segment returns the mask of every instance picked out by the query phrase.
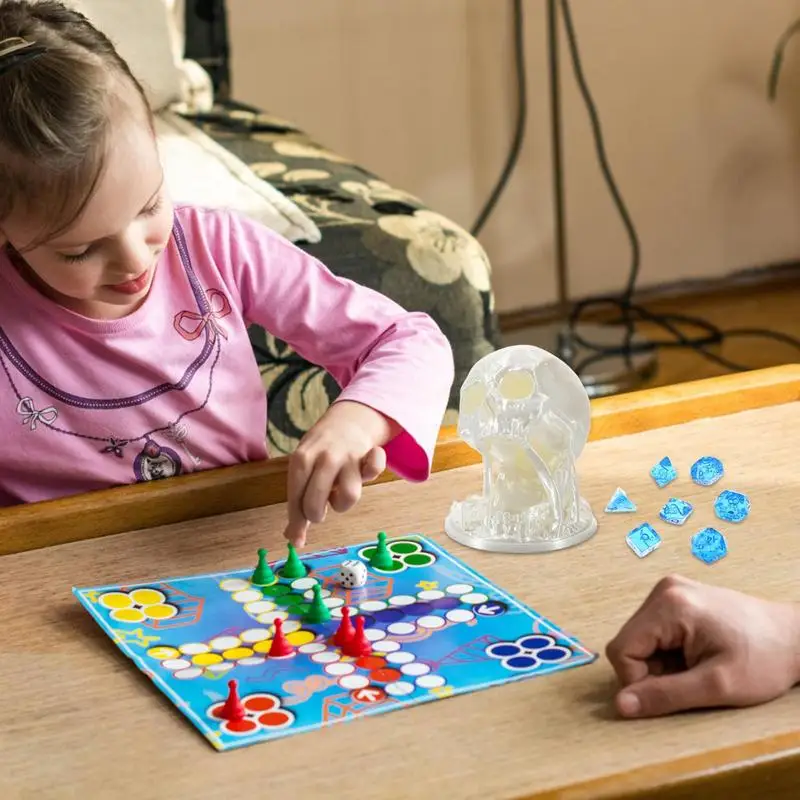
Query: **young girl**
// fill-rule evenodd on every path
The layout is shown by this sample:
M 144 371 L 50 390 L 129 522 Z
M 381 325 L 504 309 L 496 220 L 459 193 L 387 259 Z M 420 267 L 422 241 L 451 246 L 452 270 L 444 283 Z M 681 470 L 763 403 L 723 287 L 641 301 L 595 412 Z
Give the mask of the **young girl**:
M 149 109 L 142 89 L 108 39 L 78 13 L 53 0 L 4 0 L 0 6 L 0 433 L 0 505 L 23 503 L 265 458 L 266 397 L 246 331 L 249 323 L 257 323 L 330 372 L 343 388 L 340 397 L 308 433 L 290 460 L 287 538 L 302 546 L 309 524 L 322 521 L 328 505 L 340 512 L 351 508 L 361 496 L 362 481 L 374 479 L 387 466 L 410 481 L 426 480 L 454 372 L 452 353 L 440 330 L 426 314 L 408 313 L 382 295 L 334 276 L 325 267 L 273 232 L 236 214 L 171 204 L 166 192 Z

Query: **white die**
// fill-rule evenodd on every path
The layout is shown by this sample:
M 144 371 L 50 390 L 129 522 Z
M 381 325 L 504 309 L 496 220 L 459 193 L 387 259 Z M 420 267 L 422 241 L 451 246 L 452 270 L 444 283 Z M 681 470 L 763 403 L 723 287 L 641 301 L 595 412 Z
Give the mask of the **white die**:
M 366 566 L 362 561 L 356 560 L 345 560 L 341 565 L 339 573 L 339 583 L 346 588 L 352 588 L 364 586 L 367 581 L 367 570 Z

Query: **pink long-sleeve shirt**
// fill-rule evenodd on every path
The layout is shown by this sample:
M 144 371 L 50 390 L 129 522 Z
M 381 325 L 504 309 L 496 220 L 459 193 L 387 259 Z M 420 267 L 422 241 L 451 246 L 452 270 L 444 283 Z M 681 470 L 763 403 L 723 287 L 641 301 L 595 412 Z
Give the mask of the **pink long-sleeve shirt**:
M 397 422 L 402 432 L 386 447 L 389 468 L 410 481 L 424 480 L 429 474 L 433 450 L 454 375 L 452 351 L 441 331 L 427 315 L 407 312 L 385 296 L 334 275 L 312 257 L 268 229 L 234 213 L 183 206 L 176 209 L 172 238 L 159 260 L 148 297 L 135 312 L 119 320 L 92 320 L 63 308 L 30 287 L 0 250 L 0 506 L 29 502 L 267 458 L 265 392 L 247 334 L 248 325 L 255 322 L 292 346 L 300 355 L 326 369 L 343 389 L 339 399 L 361 402 Z

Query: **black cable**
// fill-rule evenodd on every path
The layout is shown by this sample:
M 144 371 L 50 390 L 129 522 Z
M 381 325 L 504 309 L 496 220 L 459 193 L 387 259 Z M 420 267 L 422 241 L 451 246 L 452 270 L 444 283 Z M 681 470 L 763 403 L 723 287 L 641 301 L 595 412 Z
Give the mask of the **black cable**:
M 620 215 L 631 245 L 631 265 L 625 288 L 622 295 L 622 300 L 629 303 L 632 298 L 640 270 L 641 258 L 641 247 L 635 227 L 613 176 L 606 151 L 598 111 L 586 79 L 579 52 L 576 33 L 568 0 L 562 0 L 561 8 L 574 75 L 589 116 L 597 156 L 600 168 L 605 178 L 614 203 Z
M 632 354 L 670 347 L 690 348 L 703 357 L 734 371 L 744 371 L 754 368 L 737 364 L 721 356 L 707 351 L 707 347 L 721 344 L 726 339 L 736 336 L 749 336 L 773 339 L 800 349 L 800 339 L 783 333 L 762 329 L 744 329 L 724 332 L 705 320 L 684 315 L 653 313 L 632 302 L 640 269 L 641 250 L 637 232 L 613 176 L 605 150 L 600 119 L 583 70 L 569 0 L 561 0 L 560 4 L 575 78 L 588 112 L 600 169 L 625 228 L 631 247 L 631 266 L 625 288 L 619 297 L 594 297 L 575 303 L 569 319 L 569 326 L 574 340 L 595 353 L 588 358 L 593 362 L 608 356 L 622 356 L 629 360 Z M 611 304 L 619 309 L 626 329 L 626 339 L 621 349 L 593 344 L 583 339 L 574 329 L 582 313 L 591 306 Z M 637 317 L 661 328 L 673 336 L 673 340 L 655 341 L 634 345 L 632 341 Z M 706 330 L 706 336 L 689 338 L 675 326 L 674 321 Z M 782 37 L 776 58 L 778 62 L 791 34 L 800 27 L 799 21 Z
M 515 74 L 517 90 L 517 118 L 513 140 L 504 168 L 491 194 L 472 227 L 471 234 L 477 238 L 490 216 L 506 187 L 516 165 L 523 143 L 527 120 L 527 100 L 523 13 L 522 0 L 512 0 Z
M 768 78 L 767 93 L 770 100 L 775 101 L 777 94 L 778 82 L 786 48 L 789 42 L 800 29 L 800 20 L 798 20 L 787 28 L 780 38 L 775 50 L 771 67 Z
M 564 23 L 574 75 L 589 116 L 597 157 L 602 174 L 624 226 L 631 248 L 631 265 L 624 290 L 620 296 L 591 297 L 574 304 L 568 322 L 573 341 L 594 353 L 573 369 L 579 374 L 590 364 L 612 356 L 624 357 L 629 363 L 632 355 L 672 348 L 690 349 L 709 360 L 734 371 L 744 371 L 755 368 L 738 364 L 707 350 L 735 336 L 770 338 L 800 349 L 800 340 L 787 334 L 761 329 L 722 331 L 711 323 L 700 318 L 677 314 L 656 314 L 632 302 L 641 266 L 641 246 L 636 229 L 612 173 L 605 147 L 599 115 L 584 72 L 569 0 L 559 0 Z M 527 117 L 526 73 L 522 0 L 512 0 L 515 75 L 517 91 L 517 120 L 513 141 L 502 172 L 491 194 L 471 230 L 475 237 L 481 232 L 506 187 L 518 160 L 524 139 Z M 575 329 L 586 309 L 609 304 L 620 312 L 621 318 L 611 323 L 625 325 L 626 335 L 622 347 L 610 347 L 585 340 Z M 790 39 L 800 28 L 800 20 L 786 30 L 778 44 L 769 81 L 769 96 L 774 98 L 784 51 Z M 633 343 L 637 321 L 648 322 L 673 337 L 669 339 Z M 679 325 L 701 330 L 701 335 L 691 336 L 680 330 Z

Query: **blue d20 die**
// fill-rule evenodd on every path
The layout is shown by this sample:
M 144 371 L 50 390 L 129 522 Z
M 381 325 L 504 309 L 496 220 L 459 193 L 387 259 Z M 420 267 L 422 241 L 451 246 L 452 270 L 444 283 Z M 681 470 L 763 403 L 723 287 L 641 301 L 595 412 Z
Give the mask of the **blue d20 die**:
M 650 474 L 659 488 L 663 488 L 677 478 L 677 473 L 669 457 L 665 457 L 650 469 Z
M 736 523 L 742 522 L 749 515 L 751 506 L 749 498 L 745 495 L 739 492 L 728 490 L 724 490 L 716 499 L 714 505 L 715 514 L 720 519 L 727 522 Z
M 693 481 L 697 484 L 703 486 L 710 486 L 718 482 L 724 476 L 724 468 L 722 463 L 718 458 L 706 456 L 697 460 L 692 466 L 690 470 L 690 474 Z
M 660 518 L 670 524 L 679 526 L 684 524 L 693 511 L 693 506 L 686 501 L 676 498 L 670 498 L 661 510 L 659 514 Z
M 707 564 L 712 564 L 727 555 L 727 543 L 723 534 L 713 528 L 709 527 L 700 531 L 693 536 L 691 540 L 691 546 L 692 554 L 700 560 Z
M 626 537 L 626 541 L 630 548 L 639 558 L 643 558 L 658 548 L 661 543 L 661 538 L 654 528 L 648 523 L 645 523 L 630 531 Z

